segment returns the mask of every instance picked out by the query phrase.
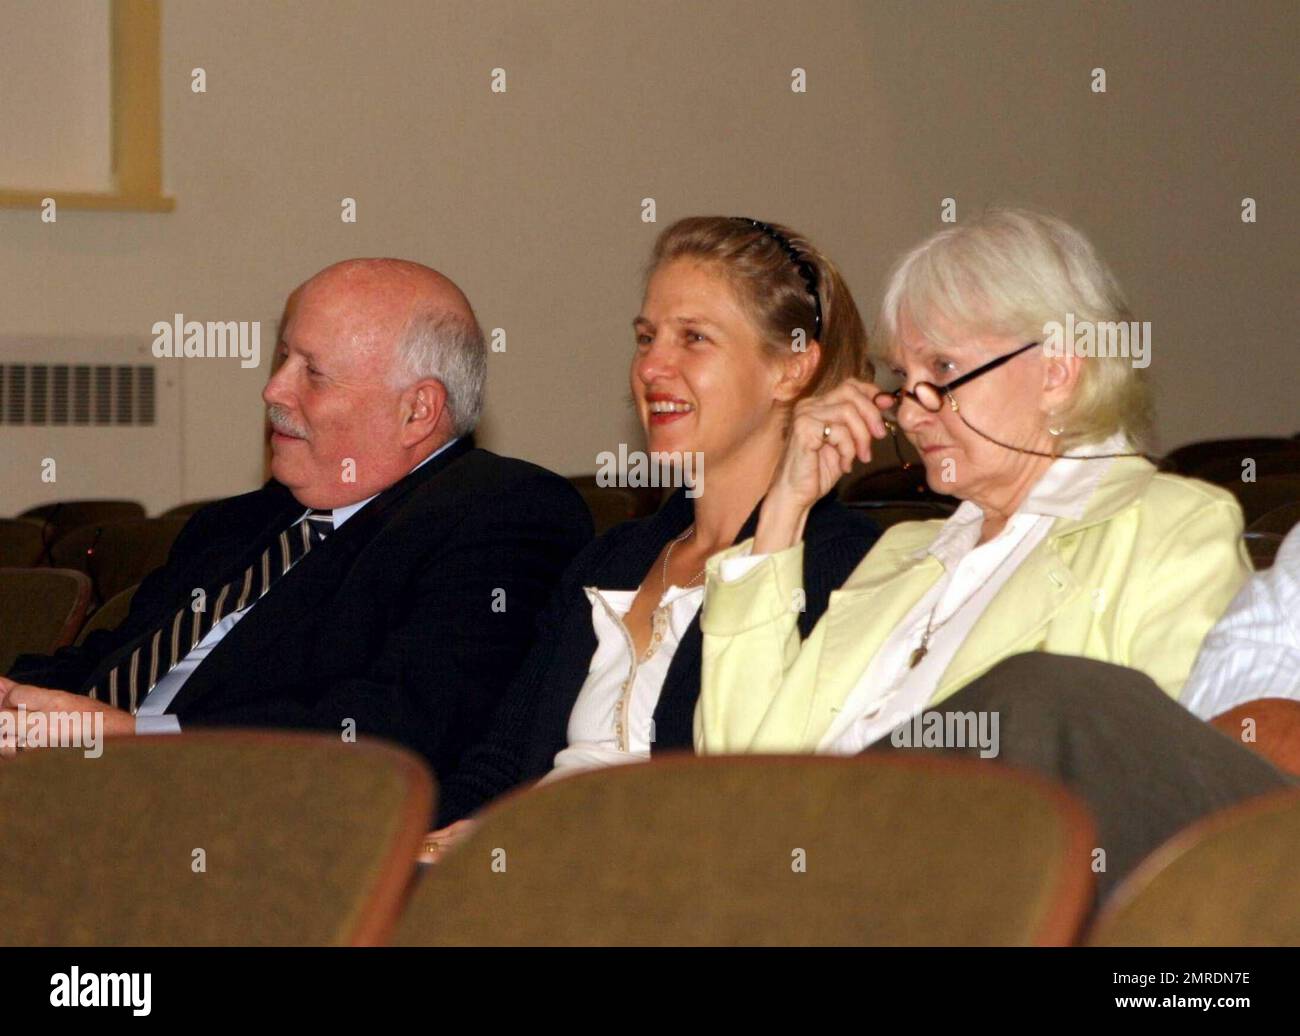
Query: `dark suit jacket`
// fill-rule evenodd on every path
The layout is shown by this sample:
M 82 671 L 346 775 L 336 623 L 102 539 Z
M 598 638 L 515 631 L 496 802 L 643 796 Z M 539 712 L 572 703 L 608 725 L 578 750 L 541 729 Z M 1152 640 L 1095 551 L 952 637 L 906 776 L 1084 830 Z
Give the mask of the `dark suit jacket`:
M 694 520 L 693 501 L 679 488 L 653 517 L 621 524 L 595 540 L 575 558 L 539 621 L 537 640 L 501 706 L 487 738 L 467 752 L 461 766 L 444 778 L 439 796 L 439 827 L 462 818 L 512 787 L 547 774 L 557 753 L 566 746 L 569 716 L 588 673 L 597 642 L 585 586 L 627 590 L 638 588 L 666 543 L 684 532 Z M 842 584 L 878 538 L 880 529 L 862 512 L 849 509 L 828 494 L 811 510 L 804 533 L 804 573 L 805 609 L 799 617 L 800 632 L 806 638 L 827 607 L 830 593 Z M 693 748 L 693 718 L 700 687 L 702 638 L 698 614 L 684 634 L 670 664 L 653 716 L 652 755 L 665 750 Z M 737 537 L 738 542 L 753 536 L 759 512 L 756 508 Z
M 593 533 L 590 516 L 578 493 L 562 478 L 536 466 L 481 450 L 467 437 L 381 493 L 282 576 L 193 671 L 169 707 L 184 729 L 224 725 L 312 728 L 343 733 L 345 720 L 354 720 L 357 732 L 394 739 L 423 754 L 438 773 L 451 770 L 466 747 L 481 737 L 500 696 L 530 647 L 537 616 L 567 564 Z M 284 486 L 272 480 L 258 491 L 208 505 L 193 516 L 176 540 L 166 565 L 142 581 L 124 624 L 50 656 L 22 656 L 8 675 L 24 682 L 84 693 L 203 587 L 212 602 L 219 587 L 240 573 L 305 510 Z

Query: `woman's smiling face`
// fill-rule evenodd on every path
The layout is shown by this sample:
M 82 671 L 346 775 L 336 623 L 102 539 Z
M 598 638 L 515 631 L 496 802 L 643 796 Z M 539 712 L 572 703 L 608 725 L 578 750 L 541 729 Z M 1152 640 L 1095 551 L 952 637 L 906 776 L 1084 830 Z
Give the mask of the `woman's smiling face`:
M 717 267 L 691 259 L 678 259 L 661 265 L 650 277 L 640 313 L 633 322 L 636 344 L 630 372 L 632 396 L 645 431 L 649 452 L 701 452 L 714 469 L 747 446 L 769 439 L 761 433 L 783 428 L 785 411 L 776 389 L 782 378 L 782 364 L 768 353 L 760 334 L 723 273 Z

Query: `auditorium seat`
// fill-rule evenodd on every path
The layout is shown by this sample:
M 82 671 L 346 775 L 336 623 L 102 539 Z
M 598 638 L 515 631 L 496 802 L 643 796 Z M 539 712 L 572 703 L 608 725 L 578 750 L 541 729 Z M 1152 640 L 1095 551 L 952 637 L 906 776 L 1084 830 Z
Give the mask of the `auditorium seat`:
M 1250 472 L 1256 480 L 1276 476 L 1300 476 L 1300 448 L 1286 452 L 1275 452 L 1262 454 L 1257 457 L 1250 458 L 1253 462 Z M 1235 482 L 1241 482 L 1246 469 L 1241 459 L 1229 457 L 1206 461 L 1189 476 L 1229 487 Z
M 845 505 L 871 517 L 882 530 L 892 525 L 908 521 L 943 520 L 950 516 L 955 509 L 954 505 L 937 500 L 916 499 L 914 500 L 862 500 L 850 502 Z
M 1295 452 L 1300 450 L 1295 440 L 1279 437 L 1246 437 L 1204 440 L 1183 445 L 1172 451 L 1164 459 L 1164 467 L 1185 475 L 1193 475 L 1207 463 L 1234 463 L 1239 473 L 1242 459 L 1248 457 L 1258 459 L 1266 454 Z
M 117 739 L 104 745 L 101 758 L 86 758 L 82 748 L 24 752 L 5 764 L 0 809 L 0 918 L 0 943 L 11 946 L 266 946 L 369 945 L 385 943 L 410 884 L 416 851 L 433 812 L 433 784 L 425 764 L 410 752 L 376 740 L 344 743 L 338 735 L 227 732 Z
M 1263 698 L 1241 704 L 1211 720 L 1213 726 L 1266 758 L 1281 770 L 1300 776 L 1300 701 L 1280 698 Z
M 1250 559 L 1253 569 L 1258 572 L 1272 567 L 1283 539 L 1281 535 L 1273 533 L 1251 531 L 1247 530 L 1243 535 L 1243 541 Z
M 1253 799 L 1212 815 L 1183 830 L 1150 855 L 1114 892 L 1089 934 L 1088 943 L 1095 946 L 1177 947 L 1294 946 L 1300 943 L 1300 883 L 1296 879 L 1297 858 L 1300 854 L 1300 791 L 1290 790 Z
M 1281 505 L 1268 511 L 1253 521 L 1248 528 L 1248 532 L 1275 534 L 1284 538 L 1300 521 L 1300 501 Z
M 102 629 L 113 629 L 125 620 L 129 612 L 130 605 L 138 586 L 132 586 L 115 594 L 91 614 L 82 627 L 75 640 L 75 644 L 81 644 L 91 632 Z
M 46 521 L 53 527 L 52 539 L 56 540 L 73 529 L 78 527 L 134 518 L 142 518 L 146 515 L 143 506 L 137 502 L 124 500 L 68 500 L 33 507 L 21 513 L 19 517 L 33 518 Z
M 20 654 L 28 653 L 47 653 L 71 643 L 84 622 L 91 595 L 90 579 L 82 572 L 55 568 L 2 568 L 0 572 L 0 674 L 6 673 Z
M 1300 474 L 1264 476 L 1253 482 L 1240 482 L 1224 483 L 1223 487 L 1235 495 L 1242 508 L 1247 526 L 1251 525 L 1269 512 L 1288 504 L 1300 502 Z
M 923 500 L 945 503 L 955 508 L 957 501 L 953 497 L 934 493 L 928 486 L 924 466 L 918 463 L 906 468 L 896 466 L 877 469 L 841 482 L 838 491 L 838 498 L 845 503 L 864 501 L 902 501 Z
M 663 488 L 645 487 L 636 488 L 598 485 L 595 474 L 567 477 L 569 481 L 583 498 L 592 516 L 596 534 L 599 535 L 621 522 L 647 517 L 657 510 L 667 491 Z
M 172 545 L 187 519 L 180 517 L 160 517 L 131 519 L 84 526 L 71 531 L 56 542 L 51 549 L 52 565 L 84 571 L 91 577 L 96 602 L 103 602 L 128 587 L 139 583 L 145 576 L 165 563 Z
M 420 878 L 394 940 L 401 945 L 688 945 L 1002 945 L 1067 944 L 1076 938 L 1094 889 L 1088 858 L 1095 839 L 1091 818 L 1071 794 L 1020 772 L 966 760 L 752 756 L 699 758 L 683 755 L 572 776 L 507 796 L 483 813 L 479 827 Z
M 0 518 L 0 567 L 25 567 L 38 564 L 41 560 L 47 538 L 47 526 L 42 520 L 25 518 Z
M 637 517 L 637 506 L 635 497 L 630 491 L 618 488 L 599 488 L 583 487 L 578 490 L 592 517 L 596 535 L 600 535 L 619 524 Z
M 159 517 L 166 518 L 187 518 L 193 515 L 196 511 L 217 501 L 215 498 L 184 503 L 171 508 L 163 512 Z

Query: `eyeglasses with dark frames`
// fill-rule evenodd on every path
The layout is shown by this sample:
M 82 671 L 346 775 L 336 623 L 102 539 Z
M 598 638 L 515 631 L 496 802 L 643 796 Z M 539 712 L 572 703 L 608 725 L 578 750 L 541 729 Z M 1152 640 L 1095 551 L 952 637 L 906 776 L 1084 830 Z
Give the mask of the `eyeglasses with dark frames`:
M 885 417 L 901 467 L 907 470 L 914 462 L 904 461 L 898 438 L 897 416 L 905 399 L 911 399 L 929 413 L 938 413 L 946 400 L 950 408 L 972 432 L 997 445 L 1022 453 L 1056 459 L 1104 459 L 1122 457 L 1145 456 L 1139 452 L 1125 452 L 1083 455 L 1061 454 L 1034 450 L 1002 442 L 974 427 L 961 412 L 958 402 L 953 394 L 955 390 L 1000 367 L 1032 348 L 1042 345 L 1040 341 L 1031 341 L 976 368 L 941 386 L 928 381 L 918 381 L 910 391 L 903 386 L 892 392 L 880 392 L 873 400 L 881 411 L 895 409 L 894 419 Z M 881 405 L 886 398 L 890 401 L 887 405 Z

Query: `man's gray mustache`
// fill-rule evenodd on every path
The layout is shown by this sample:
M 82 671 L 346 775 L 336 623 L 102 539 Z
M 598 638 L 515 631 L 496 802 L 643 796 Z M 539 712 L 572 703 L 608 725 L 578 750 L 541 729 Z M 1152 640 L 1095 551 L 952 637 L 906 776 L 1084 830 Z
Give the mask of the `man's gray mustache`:
M 290 435 L 302 438 L 307 438 L 306 430 L 295 425 L 289 418 L 283 408 L 273 404 L 267 411 L 267 417 L 269 422 L 275 430 Z

